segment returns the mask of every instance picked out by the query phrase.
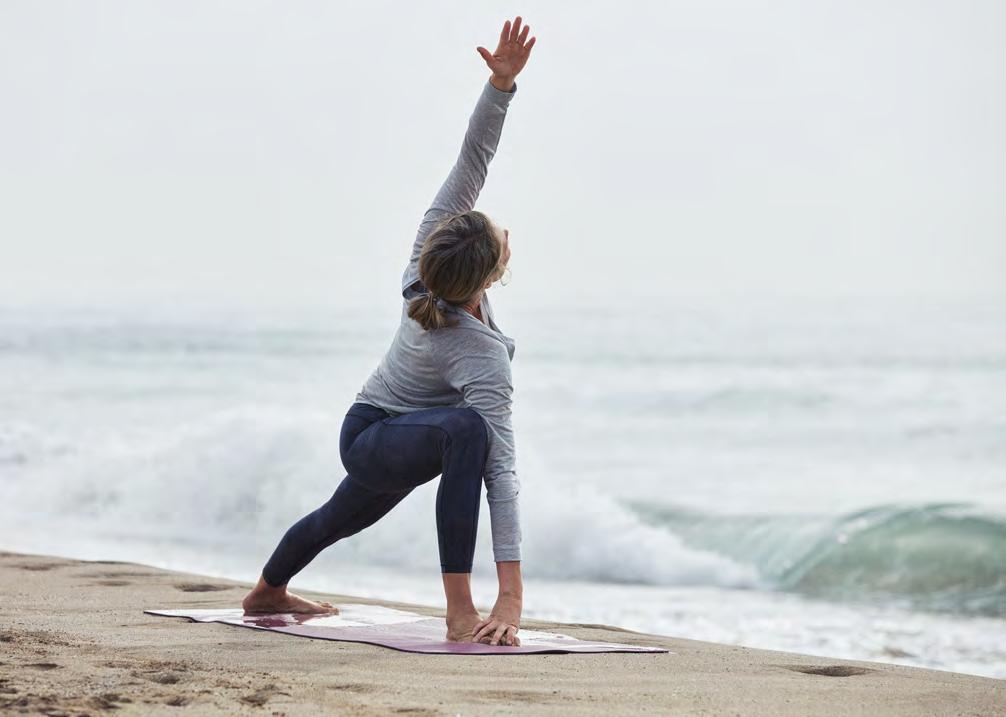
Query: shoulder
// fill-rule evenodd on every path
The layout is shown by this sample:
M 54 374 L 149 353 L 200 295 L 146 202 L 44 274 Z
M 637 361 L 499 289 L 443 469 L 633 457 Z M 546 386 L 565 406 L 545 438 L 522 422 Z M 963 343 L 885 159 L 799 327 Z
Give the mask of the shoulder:
M 497 336 L 489 331 L 470 326 L 458 326 L 439 329 L 430 332 L 431 346 L 435 360 L 445 374 L 457 378 L 485 381 L 509 383 L 511 375 L 511 369 L 508 351 L 504 342 Z
M 478 326 L 468 322 L 464 322 L 456 326 L 446 327 L 429 332 L 435 347 L 446 355 L 452 355 L 463 356 L 467 353 L 483 357 L 491 356 L 508 360 L 508 355 L 505 343 L 500 336 L 485 327 Z

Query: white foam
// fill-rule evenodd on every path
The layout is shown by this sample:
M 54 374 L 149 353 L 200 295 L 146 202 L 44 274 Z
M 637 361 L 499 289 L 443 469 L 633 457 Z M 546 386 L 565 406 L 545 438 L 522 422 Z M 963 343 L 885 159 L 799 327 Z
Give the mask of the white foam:
M 274 542 L 294 520 L 325 502 L 345 475 L 337 449 L 341 415 L 319 411 L 285 412 L 263 406 L 246 406 L 219 412 L 182 426 L 170 435 L 151 435 L 126 442 L 116 435 L 54 455 L 24 470 L 24 478 L 9 487 L 8 507 L 43 506 L 51 521 L 72 518 L 106 537 L 166 539 L 234 550 Z M 602 581 L 686 585 L 752 586 L 756 581 L 753 571 L 713 553 L 687 548 L 670 532 L 646 525 L 611 496 L 589 486 L 563 484 L 540 468 L 529 467 L 523 478 L 521 501 L 527 574 Z M 355 562 L 407 567 L 438 563 L 434 506 L 436 485 L 434 481 L 421 487 L 389 516 L 366 531 L 366 535 L 345 541 L 332 550 Z M 488 508 L 484 501 L 480 514 L 479 554 L 491 554 Z

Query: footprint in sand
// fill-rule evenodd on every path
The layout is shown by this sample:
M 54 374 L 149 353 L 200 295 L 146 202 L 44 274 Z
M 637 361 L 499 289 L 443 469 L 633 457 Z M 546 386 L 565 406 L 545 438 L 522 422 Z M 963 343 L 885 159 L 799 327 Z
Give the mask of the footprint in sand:
M 807 674 L 834 677 L 846 677 L 867 674 L 875 670 L 849 665 L 836 665 L 816 666 L 794 665 L 792 666 L 785 666 L 786 669 Z
M 85 574 L 81 577 L 109 579 L 117 579 L 133 577 L 143 577 L 148 578 L 155 577 L 150 572 L 132 571 L 125 571 L 119 570 L 117 571 L 104 571 Z
M 173 673 L 156 673 L 158 674 L 148 675 L 147 679 L 160 684 L 176 684 L 182 681 L 183 676 Z
M 46 571 L 65 566 L 63 564 L 55 563 L 28 563 L 15 566 L 23 570 L 32 571 Z
M 180 583 L 173 586 L 177 589 L 184 592 L 210 592 L 223 591 L 233 589 L 233 586 L 227 586 L 204 583 Z
M 253 693 L 239 697 L 240 701 L 253 706 L 262 706 L 266 704 L 272 695 L 271 690 L 261 689 Z
M 27 645 L 34 647 L 41 645 L 66 646 L 75 646 L 85 644 L 78 640 L 69 638 L 61 633 L 53 633 L 42 630 L 7 630 L 0 633 L 0 643 L 7 643 L 22 646 Z
M 479 690 L 470 693 L 472 697 L 494 700 L 507 700 L 529 704 L 537 704 L 564 699 L 552 692 L 546 692 L 530 690 Z

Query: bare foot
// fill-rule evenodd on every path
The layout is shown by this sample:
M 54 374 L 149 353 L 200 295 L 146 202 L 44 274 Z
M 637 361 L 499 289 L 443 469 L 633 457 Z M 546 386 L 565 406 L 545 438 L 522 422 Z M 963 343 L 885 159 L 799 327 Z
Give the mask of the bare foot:
M 474 627 L 481 621 L 481 617 L 477 610 L 476 610 L 455 615 L 449 614 L 446 619 L 447 629 L 446 641 L 461 642 L 472 642 L 474 635 Z
M 260 578 L 258 585 L 243 599 L 242 606 L 246 614 L 279 613 L 314 614 L 339 614 L 340 610 L 329 602 L 321 601 L 313 601 L 288 592 L 285 586 L 277 588 L 270 585 Z

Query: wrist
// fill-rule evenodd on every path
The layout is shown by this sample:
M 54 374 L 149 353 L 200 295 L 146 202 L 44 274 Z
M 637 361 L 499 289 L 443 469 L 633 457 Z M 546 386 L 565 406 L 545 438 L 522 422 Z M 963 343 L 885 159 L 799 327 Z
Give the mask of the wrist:
M 504 92 L 512 92 L 515 81 L 515 76 L 502 76 L 494 74 L 490 77 L 489 82 L 497 89 Z

